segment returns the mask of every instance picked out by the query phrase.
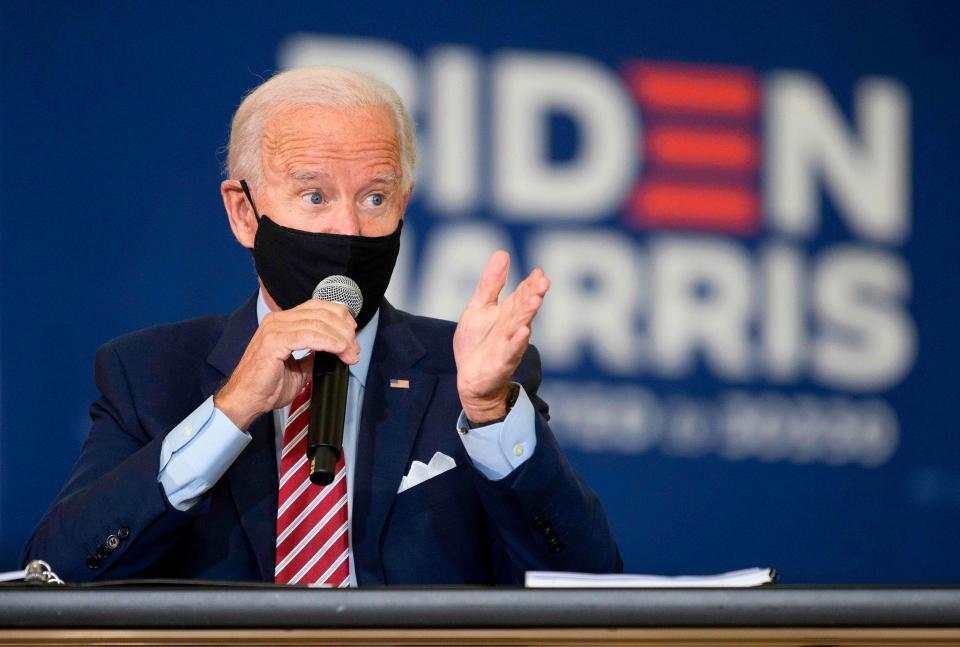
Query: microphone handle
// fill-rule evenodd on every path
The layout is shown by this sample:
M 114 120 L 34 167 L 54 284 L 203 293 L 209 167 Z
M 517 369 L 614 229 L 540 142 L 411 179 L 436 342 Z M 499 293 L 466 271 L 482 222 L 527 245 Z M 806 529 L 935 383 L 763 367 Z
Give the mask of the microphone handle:
M 339 358 L 329 353 L 316 353 L 314 357 L 313 372 L 313 383 L 309 415 L 307 447 L 306 455 L 309 462 L 309 474 L 311 482 L 317 485 L 327 485 L 333 481 L 337 463 L 341 455 L 349 373 L 349 368 Z

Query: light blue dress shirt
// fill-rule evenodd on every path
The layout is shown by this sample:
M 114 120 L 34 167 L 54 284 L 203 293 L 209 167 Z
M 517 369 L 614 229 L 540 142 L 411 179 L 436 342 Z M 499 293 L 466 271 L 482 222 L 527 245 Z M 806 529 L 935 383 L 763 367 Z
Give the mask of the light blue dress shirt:
M 212 395 L 167 434 L 162 444 L 158 478 L 171 505 L 179 510 L 189 510 L 219 480 L 251 440 L 251 435 L 237 427 L 227 416 L 214 406 Z M 456 431 L 467 426 L 466 418 L 462 411 L 454 431 L 460 438 L 472 463 L 487 479 L 500 480 L 527 460 L 536 447 L 534 409 L 522 386 L 516 402 L 505 421 L 472 429 L 465 435 Z M 348 523 L 352 522 L 353 484 L 357 439 L 366 380 L 379 321 L 379 310 L 367 325 L 356 334 L 361 351 L 358 364 L 351 365 L 344 425 L 343 443 L 347 485 L 348 509 Z M 283 434 L 287 413 L 285 406 L 273 412 L 278 466 L 283 444 Z M 270 310 L 261 292 L 258 297 L 257 307 L 258 323 Z M 350 586 L 356 585 L 352 551 L 350 557 Z M 301 358 L 307 351 L 299 351 L 293 355 Z

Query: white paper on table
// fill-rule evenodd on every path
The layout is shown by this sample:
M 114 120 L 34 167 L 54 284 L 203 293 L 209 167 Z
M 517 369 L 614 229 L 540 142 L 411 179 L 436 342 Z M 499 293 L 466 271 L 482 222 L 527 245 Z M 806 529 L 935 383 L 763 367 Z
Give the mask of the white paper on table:
M 777 574 L 773 568 L 751 568 L 719 574 L 700 576 L 667 576 L 632 574 L 596 574 L 567 572 L 527 571 L 525 578 L 525 586 L 529 588 L 698 588 L 753 587 L 776 582 Z
M 25 570 L 18 570 L 16 571 L 0 572 L 0 582 L 5 582 L 23 580 L 26 574 Z

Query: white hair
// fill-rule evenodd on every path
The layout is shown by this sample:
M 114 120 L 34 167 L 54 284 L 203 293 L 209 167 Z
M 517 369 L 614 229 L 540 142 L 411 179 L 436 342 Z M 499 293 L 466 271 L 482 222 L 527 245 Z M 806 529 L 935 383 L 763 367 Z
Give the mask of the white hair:
M 413 183 L 416 159 L 413 123 L 396 91 L 387 84 L 359 73 L 339 68 L 318 66 L 292 69 L 277 74 L 251 91 L 243 100 L 234 114 L 227 151 L 226 177 L 245 180 L 253 186 L 259 186 L 262 179 L 262 153 L 261 142 L 265 125 L 277 111 L 293 106 L 316 105 L 337 108 L 358 108 L 372 106 L 381 106 L 388 109 L 393 119 L 400 149 L 401 179 L 403 190 L 409 191 Z

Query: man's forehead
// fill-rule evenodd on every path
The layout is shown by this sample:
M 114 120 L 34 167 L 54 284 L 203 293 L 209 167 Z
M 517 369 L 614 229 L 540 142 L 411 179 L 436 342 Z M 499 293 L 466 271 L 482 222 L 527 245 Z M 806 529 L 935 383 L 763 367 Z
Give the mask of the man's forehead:
M 387 167 L 377 172 L 390 173 L 392 169 L 399 169 L 400 148 L 395 126 L 388 110 L 378 105 L 347 109 L 316 105 L 282 107 L 272 113 L 265 124 L 262 142 L 264 161 L 268 166 L 281 167 L 287 175 L 298 174 L 292 179 L 313 179 L 324 170 L 311 167 L 312 163 L 327 159 L 360 159 L 373 165 Z
M 350 108 L 342 108 L 320 105 L 293 105 L 276 109 L 269 114 L 264 129 L 264 143 L 275 146 L 286 141 L 305 141 L 312 140 L 332 144 L 382 140 L 396 144 L 398 140 L 395 125 L 387 108 L 380 106 L 366 106 Z

